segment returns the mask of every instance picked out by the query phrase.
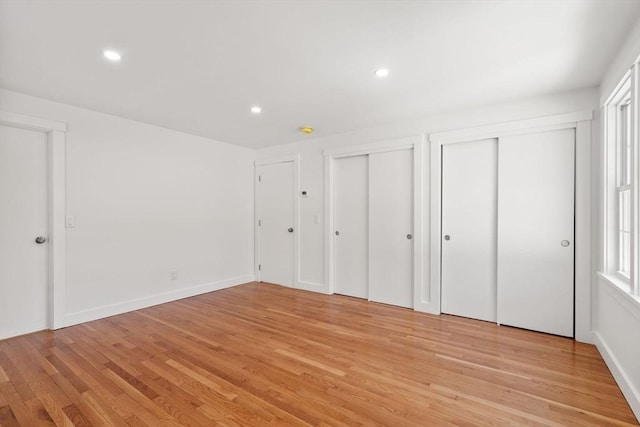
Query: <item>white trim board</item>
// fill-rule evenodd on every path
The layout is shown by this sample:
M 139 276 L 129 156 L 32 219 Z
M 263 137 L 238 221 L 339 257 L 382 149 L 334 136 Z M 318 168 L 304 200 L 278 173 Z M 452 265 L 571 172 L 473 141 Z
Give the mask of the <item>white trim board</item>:
M 334 293 L 334 268 L 333 264 L 334 254 L 333 238 L 334 222 L 334 160 L 339 158 L 407 149 L 412 149 L 414 157 L 414 177 L 413 204 L 414 208 L 413 241 L 414 249 L 413 262 L 414 267 L 413 276 L 414 309 L 420 311 L 431 312 L 431 304 L 428 298 L 429 294 L 429 285 L 424 280 L 424 273 L 423 212 L 423 170 L 424 164 L 423 157 L 424 135 L 417 135 L 409 137 L 380 141 L 374 143 L 324 150 L 325 194 L 325 267 L 324 271 L 325 283 L 321 292 L 329 294 Z
M 323 156 L 330 156 L 333 158 L 347 157 L 368 154 L 414 148 L 416 141 L 415 135 L 410 137 L 407 137 L 375 142 L 366 144 L 328 149 L 323 150 Z
M 617 359 L 611 351 L 609 347 L 600 334 L 597 331 L 593 333 L 593 341 L 623 394 L 637 419 L 640 420 L 640 391 L 635 388 L 632 381 L 630 381 L 629 377 L 620 365 Z
M 576 127 L 572 123 L 584 121 L 589 121 L 593 119 L 593 110 L 584 111 L 520 120 L 506 122 L 449 131 L 429 134 L 429 141 L 443 144 L 495 138 L 526 133 L 531 133 L 540 131 Z
M 302 290 L 309 291 L 326 294 L 330 294 L 329 293 L 326 289 L 327 288 L 325 284 L 305 281 L 298 281 L 298 285 L 297 288 Z
M 65 326 L 70 326 L 86 322 L 100 319 L 145 308 L 178 300 L 236 286 L 254 281 L 255 276 L 251 275 L 245 275 L 215 282 L 207 283 L 146 297 L 134 299 L 127 301 L 72 313 L 65 315 Z
M 34 117 L 18 114 L 2 110 L 0 110 L 0 124 L 4 124 L 10 126 L 18 127 L 45 132 L 56 131 L 67 132 L 67 124 L 63 122 L 52 121 L 50 120 Z
M 294 162 L 299 161 L 299 155 L 295 154 L 297 155 L 291 155 L 273 158 L 256 160 L 254 162 L 254 166 L 259 166 L 273 164 L 277 163 Z
M 557 129 L 574 128 L 576 141 L 575 198 L 575 262 L 574 266 L 575 296 L 575 339 L 582 342 L 591 342 L 591 304 L 592 298 L 591 249 L 591 127 L 592 111 L 577 112 L 502 123 L 429 135 L 430 144 L 431 186 L 430 200 L 431 204 L 431 242 L 430 273 L 432 313 L 440 314 L 441 270 L 441 202 L 442 198 L 441 177 L 442 145 L 493 138 Z
M 48 172 L 47 176 L 48 188 L 48 259 L 49 259 L 47 284 L 49 293 L 49 309 L 48 329 L 57 329 L 65 326 L 64 321 L 66 289 L 66 231 L 65 226 L 66 204 L 66 134 L 67 124 L 13 113 L 5 111 L 0 111 L 0 124 L 7 126 L 23 128 L 45 133 L 47 137 L 47 160 Z

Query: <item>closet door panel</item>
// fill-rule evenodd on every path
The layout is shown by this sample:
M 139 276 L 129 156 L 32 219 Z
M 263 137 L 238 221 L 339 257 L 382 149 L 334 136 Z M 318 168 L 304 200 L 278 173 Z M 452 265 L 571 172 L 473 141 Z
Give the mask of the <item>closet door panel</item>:
M 573 128 L 500 138 L 499 144 L 498 199 L 498 323 L 564 336 L 573 336 L 574 324 L 574 213 L 575 136 Z
M 405 307 L 413 307 L 413 149 L 402 150 L 370 154 L 369 159 L 369 300 Z
M 368 156 L 363 155 L 336 159 L 334 165 L 334 218 L 335 228 L 333 236 L 334 240 L 334 291 L 339 294 L 362 298 L 368 298 L 368 165 Z
M 497 216 L 497 190 L 498 154 L 497 139 L 490 139 L 469 142 L 443 145 L 442 150 L 442 265 L 441 270 L 442 312 L 487 321 L 496 322 Z

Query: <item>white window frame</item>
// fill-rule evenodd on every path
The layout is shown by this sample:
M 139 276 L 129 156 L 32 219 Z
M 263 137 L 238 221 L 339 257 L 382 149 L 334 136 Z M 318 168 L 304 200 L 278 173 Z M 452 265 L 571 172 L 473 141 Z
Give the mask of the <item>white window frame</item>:
M 640 303 L 640 287 L 638 279 L 640 233 L 638 204 L 640 200 L 639 195 L 640 180 L 638 140 L 638 63 L 636 62 L 602 106 L 602 123 L 604 146 L 603 167 L 604 171 L 603 218 L 603 242 L 604 246 L 601 273 L 611 283 Z M 629 272 L 621 271 L 622 245 L 621 236 L 622 232 L 620 203 L 622 192 L 629 191 L 630 219 Z M 627 143 L 630 143 L 629 182 L 624 181 L 622 175 L 626 148 L 620 145 L 625 141 L 623 133 L 626 124 L 631 125 Z M 629 108 L 629 124 L 622 120 L 622 108 Z
M 623 269 L 624 250 L 622 237 L 623 233 L 628 233 L 630 239 L 627 257 L 631 260 L 631 248 L 633 236 L 632 227 L 627 231 L 623 231 L 622 207 L 622 199 L 623 193 L 628 192 L 629 196 L 629 218 L 628 220 L 631 224 L 631 202 L 634 185 L 633 174 L 633 144 L 629 134 L 627 134 L 627 130 L 630 125 L 629 121 L 631 117 L 630 98 L 631 94 L 630 89 L 623 93 L 624 97 L 620 102 L 612 106 L 615 110 L 615 124 L 611 125 L 615 127 L 616 138 L 611 142 L 615 145 L 616 155 L 616 173 L 617 177 L 615 187 L 615 205 L 616 215 L 611 219 L 616 222 L 615 226 L 617 231 L 612 238 L 617 239 L 617 244 L 613 254 L 615 258 L 615 264 L 610 265 L 619 279 L 631 286 L 631 273 L 630 275 L 631 265 L 628 266 L 628 270 Z M 627 146 L 631 146 L 630 152 L 627 152 Z M 624 118 L 624 114 L 628 114 L 628 118 Z M 630 176 L 627 181 L 625 175 Z M 626 113 L 622 111 L 626 109 Z

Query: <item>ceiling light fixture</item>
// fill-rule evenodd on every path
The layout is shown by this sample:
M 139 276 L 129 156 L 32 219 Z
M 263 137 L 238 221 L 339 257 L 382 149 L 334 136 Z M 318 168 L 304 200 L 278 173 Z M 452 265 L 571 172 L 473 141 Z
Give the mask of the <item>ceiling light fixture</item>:
M 262 108 L 259 106 L 252 106 L 250 110 L 251 110 L 252 113 L 256 114 L 260 114 L 262 112 Z
M 300 130 L 303 134 L 308 135 L 312 134 L 314 131 L 313 127 L 309 126 L 304 126 L 300 128 Z
M 389 73 L 389 69 L 385 68 L 383 68 L 375 70 L 374 74 L 378 77 L 381 78 L 387 77 Z
M 111 50 L 104 50 L 103 53 L 104 57 L 112 61 L 116 62 L 121 60 L 121 56 L 118 52 Z

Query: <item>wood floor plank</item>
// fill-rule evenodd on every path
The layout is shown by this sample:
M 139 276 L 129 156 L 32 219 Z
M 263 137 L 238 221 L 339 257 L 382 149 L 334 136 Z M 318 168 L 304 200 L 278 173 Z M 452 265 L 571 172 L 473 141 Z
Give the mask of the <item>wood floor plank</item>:
M 419 426 L 541 425 L 546 426 L 622 426 L 639 425 L 595 347 L 564 338 L 447 315 L 434 316 L 345 296 L 316 294 L 263 283 L 251 283 L 52 332 L 48 331 L 0 341 L 0 425 L 119 426 L 257 426 L 276 425 L 299 426 Z
M 0 405 L 0 425 L 10 427 L 16 426 L 20 426 L 11 408 L 8 404 Z

